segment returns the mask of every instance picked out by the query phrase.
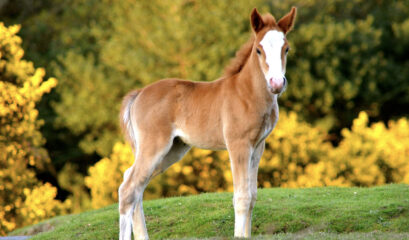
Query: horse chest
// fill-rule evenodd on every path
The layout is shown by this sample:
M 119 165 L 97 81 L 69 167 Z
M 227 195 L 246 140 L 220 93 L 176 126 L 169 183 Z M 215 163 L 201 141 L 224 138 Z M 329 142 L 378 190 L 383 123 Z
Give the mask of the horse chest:
M 274 128 L 278 120 L 278 109 L 273 108 L 273 109 L 269 114 L 265 114 L 263 117 L 260 127 L 258 133 L 259 131 L 258 137 L 257 135 L 256 142 L 257 144 L 262 141 L 265 140 L 272 131 Z
M 270 134 L 273 129 L 273 126 L 269 120 L 262 128 L 261 135 L 259 140 L 263 140 Z

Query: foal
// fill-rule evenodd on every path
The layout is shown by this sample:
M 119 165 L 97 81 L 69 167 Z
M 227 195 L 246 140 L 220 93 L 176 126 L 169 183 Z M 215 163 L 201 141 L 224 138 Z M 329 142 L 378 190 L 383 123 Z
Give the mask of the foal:
M 289 47 L 285 35 L 292 29 L 296 15 L 296 10 L 294 6 L 290 12 L 277 22 L 273 16 L 268 13 L 262 17 L 255 8 L 251 13 L 252 39 L 237 52 L 236 57 L 227 68 L 223 77 L 213 82 L 196 82 L 174 79 L 161 80 L 142 89 L 130 92 L 123 100 L 120 119 L 123 130 L 128 140 L 133 146 L 135 159 L 134 164 L 124 173 L 124 180 L 119 189 L 120 239 L 131 239 L 132 230 L 136 239 L 149 239 L 145 223 L 142 204 L 143 192 L 150 179 L 165 170 L 171 165 L 181 159 L 192 146 L 208 149 L 227 149 L 231 160 L 234 188 L 234 196 L 233 200 L 235 215 L 234 237 L 251 237 L 251 217 L 257 194 L 257 176 L 259 161 L 264 150 L 265 140 L 276 124 L 278 117 L 277 97 L 285 90 L 287 83 L 285 76 L 286 57 Z

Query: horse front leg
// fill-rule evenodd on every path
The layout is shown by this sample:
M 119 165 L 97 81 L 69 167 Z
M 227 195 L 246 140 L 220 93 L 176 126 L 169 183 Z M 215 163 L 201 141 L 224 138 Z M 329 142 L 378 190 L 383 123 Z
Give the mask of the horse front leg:
M 259 143 L 252 155 L 249 173 L 250 171 L 250 183 L 251 201 L 249 209 L 249 212 L 247 216 L 245 227 L 245 234 L 246 238 L 251 236 L 252 218 L 252 212 L 256 202 L 257 196 L 257 182 L 258 170 L 260 159 L 264 151 L 265 147 L 265 142 L 263 139 L 263 141 Z
M 231 166 L 233 178 L 234 193 L 233 202 L 234 206 L 235 216 L 234 237 L 250 237 L 250 232 L 245 231 L 246 227 L 246 223 L 249 216 L 249 211 L 252 200 L 251 186 L 250 175 L 250 166 L 252 153 L 252 149 L 248 143 L 244 142 L 237 141 L 234 143 L 229 145 L 228 149 L 231 161 Z

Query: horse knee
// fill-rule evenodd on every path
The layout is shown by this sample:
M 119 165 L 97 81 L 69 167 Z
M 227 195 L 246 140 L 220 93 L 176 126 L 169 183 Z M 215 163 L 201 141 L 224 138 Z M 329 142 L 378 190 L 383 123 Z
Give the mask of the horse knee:
M 131 187 L 123 182 L 120 186 L 118 190 L 119 210 L 120 214 L 125 214 L 134 203 L 135 201 L 135 196 L 134 189 L 130 188 Z
M 132 184 L 128 184 L 124 181 L 120 186 L 118 190 L 119 210 L 121 214 L 122 214 L 126 213 L 129 209 L 129 208 L 134 206 L 137 204 L 142 202 L 143 196 L 143 190 L 144 190 L 140 185 L 136 186 Z
M 235 212 L 240 213 L 244 213 L 248 211 L 251 205 L 252 201 L 252 199 L 251 194 L 241 194 L 234 197 L 234 204 Z

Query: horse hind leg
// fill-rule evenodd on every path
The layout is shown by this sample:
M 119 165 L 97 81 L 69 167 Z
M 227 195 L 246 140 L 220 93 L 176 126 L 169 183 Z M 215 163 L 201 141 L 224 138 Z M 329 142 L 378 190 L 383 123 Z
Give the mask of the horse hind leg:
M 135 239 L 148 239 L 148 236 L 144 220 L 142 205 L 143 192 L 146 185 L 149 180 L 149 169 L 144 170 L 147 172 L 143 173 L 141 172 L 143 171 L 137 170 L 140 166 L 138 164 L 134 164 L 131 168 L 129 168 L 124 176 L 124 180 L 119 189 L 119 202 L 120 224 L 120 240 L 131 240 L 132 229 L 134 233 Z M 137 218 L 133 217 L 138 214 Z M 141 174 L 137 176 L 140 172 Z
M 140 151 L 135 157 L 135 161 L 132 167 L 127 170 L 124 175 L 124 180 L 119 189 L 120 232 L 120 239 L 131 239 L 131 229 L 133 230 L 135 239 L 147 239 L 148 235 L 144 218 L 142 204 L 143 192 L 150 179 L 164 171 L 170 166 L 181 159 L 191 147 L 178 138 L 170 138 L 171 140 L 159 145 L 163 147 L 142 146 L 143 144 L 139 147 Z
M 169 134 L 168 138 L 150 136 L 150 137 L 142 137 L 139 139 L 146 139 L 138 143 L 137 151 L 135 154 L 135 160 L 133 165 L 124 173 L 124 180 L 119 188 L 119 202 L 120 224 L 120 239 L 125 240 L 131 240 L 132 230 L 134 234 L 134 239 L 148 239 L 148 235 L 145 222 L 142 204 L 143 194 L 144 190 L 152 176 L 156 168 L 161 165 L 164 158 L 172 147 L 173 140 Z M 158 139 L 167 139 L 159 142 Z M 151 139 L 150 143 L 147 139 Z
M 142 202 L 143 192 L 145 188 L 148 184 L 150 179 L 151 179 L 158 174 L 164 171 L 171 165 L 181 159 L 190 148 L 191 147 L 176 139 L 174 139 L 171 144 L 170 148 L 162 156 L 156 165 L 155 165 L 153 173 L 150 176 L 148 180 L 144 183 L 143 188 L 140 192 L 140 199 L 137 199 L 137 203 L 133 211 L 132 221 L 133 225 L 134 239 L 147 239 L 148 235 L 143 211 Z M 138 236 L 147 236 L 141 238 Z
M 130 190 L 125 190 L 125 183 L 128 179 L 131 171 L 132 171 L 132 167 L 131 167 L 125 171 L 124 175 L 124 179 L 118 190 L 119 200 L 119 201 L 120 223 L 119 221 L 120 229 L 120 234 L 119 239 L 122 240 L 126 240 L 131 239 L 132 231 L 132 216 L 130 215 L 133 210 L 133 209 L 129 211 L 125 210 L 126 209 L 132 208 L 133 201 L 134 201 L 131 197 L 129 193 L 125 193 L 125 191 L 129 191 Z M 125 196 L 129 196 L 127 198 L 123 197 Z
M 177 138 L 174 138 L 172 146 L 168 153 L 166 154 L 161 162 L 155 170 L 152 177 L 154 177 L 159 174 L 163 172 L 173 164 L 180 160 L 190 149 L 191 147 L 183 142 L 180 138 L 176 137 Z

